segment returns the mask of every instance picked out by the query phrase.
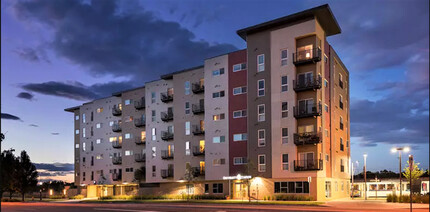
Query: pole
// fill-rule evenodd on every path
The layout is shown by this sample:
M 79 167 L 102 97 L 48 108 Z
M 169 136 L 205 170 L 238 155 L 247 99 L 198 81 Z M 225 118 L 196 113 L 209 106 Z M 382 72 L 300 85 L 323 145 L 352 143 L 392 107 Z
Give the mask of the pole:
M 413 156 L 411 155 L 409 155 L 409 167 L 410 175 L 409 173 L 410 183 L 410 212 L 412 212 L 412 200 L 413 202 L 412 197 L 412 179 L 413 163 Z
M 364 158 L 364 173 L 365 187 L 365 191 L 364 189 L 365 193 L 365 200 L 367 200 L 367 186 L 366 171 L 366 155 Z
M 402 195 L 402 176 L 401 161 L 402 161 L 401 156 L 401 151 L 403 150 L 398 150 L 399 154 L 399 172 L 400 188 L 400 194 L 399 201 Z
M 351 197 L 353 200 L 354 196 L 354 163 L 351 164 L 351 170 L 352 168 L 351 172 L 352 178 L 352 192 Z

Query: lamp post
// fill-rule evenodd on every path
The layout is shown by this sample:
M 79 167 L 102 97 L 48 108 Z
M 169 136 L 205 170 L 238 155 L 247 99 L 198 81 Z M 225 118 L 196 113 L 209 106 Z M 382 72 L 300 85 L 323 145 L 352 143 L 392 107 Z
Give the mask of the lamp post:
M 399 187 L 400 193 L 400 198 L 402 195 L 402 166 L 401 164 L 402 160 L 401 158 L 402 154 L 401 156 L 402 151 L 405 152 L 409 152 L 409 147 L 395 147 L 391 149 L 391 152 L 396 153 L 394 152 L 398 152 L 399 164 L 399 179 L 400 183 Z
M 412 192 L 412 172 L 414 168 L 413 167 L 414 162 L 413 161 L 413 156 L 411 155 L 409 155 L 409 167 L 410 175 L 409 173 L 410 183 L 409 181 L 410 185 L 410 212 L 412 212 L 412 200 L 413 202 L 412 197 L 413 193 Z
M 365 187 L 364 192 L 365 190 L 365 200 L 367 200 L 367 186 L 366 171 L 366 162 L 367 154 L 365 154 L 367 153 L 363 154 L 364 160 L 364 168 L 363 166 L 364 171 L 364 175 Z

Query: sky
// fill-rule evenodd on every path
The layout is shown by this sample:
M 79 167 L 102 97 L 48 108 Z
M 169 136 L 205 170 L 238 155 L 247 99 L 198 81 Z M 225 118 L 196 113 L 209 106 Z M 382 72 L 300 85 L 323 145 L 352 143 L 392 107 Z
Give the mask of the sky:
M 406 164 L 407 154 L 412 154 L 423 169 L 429 168 L 429 0 L 306 1 L 220 0 L 198 0 L 119 1 L 101 0 L 65 1 L 45 0 L 35 1 L 7 0 L 1 2 L 1 130 L 7 137 L 2 143 L 2 149 L 26 150 L 39 169 L 44 170 L 44 176 L 72 180 L 73 160 L 73 115 L 63 110 L 69 107 L 76 106 L 93 99 L 108 96 L 113 92 L 144 85 L 145 82 L 156 79 L 163 74 L 202 64 L 205 58 L 245 48 L 247 44 L 235 32 L 240 29 L 324 4 L 328 3 L 343 32 L 327 38 L 350 72 L 351 116 L 351 161 L 359 161 L 359 169 L 362 169 L 363 154 L 368 153 L 367 170 L 398 170 L 398 156 L 390 152 L 391 147 L 411 146 L 411 153 L 404 153 L 403 164 Z

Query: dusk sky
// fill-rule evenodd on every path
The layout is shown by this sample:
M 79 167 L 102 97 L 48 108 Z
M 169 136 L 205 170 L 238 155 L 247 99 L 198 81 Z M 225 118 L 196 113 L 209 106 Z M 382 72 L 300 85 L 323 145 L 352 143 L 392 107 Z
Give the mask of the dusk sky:
M 367 169 L 372 170 L 388 169 L 398 171 L 398 157 L 389 150 L 396 146 L 411 146 L 411 151 L 421 168 L 428 169 L 429 162 L 429 0 L 318 1 L 238 1 L 172 1 L 165 0 L 157 1 L 25 1 L 7 0 L 1 2 L 1 129 L 7 138 L 2 143 L 2 149 L 14 148 L 18 151 L 26 150 L 34 163 L 45 163 L 46 170 L 67 172 L 73 170 L 73 166 L 66 165 L 74 162 L 73 132 L 73 115 L 63 110 L 69 107 L 76 106 L 93 99 L 108 96 L 113 92 L 144 85 L 145 82 L 156 79 L 163 74 L 202 64 L 204 59 L 231 51 L 246 48 L 246 43 L 236 34 L 236 30 L 324 4 L 328 3 L 342 30 L 341 34 L 328 37 L 329 42 L 337 52 L 350 72 L 351 106 L 351 153 L 352 161 L 358 160 L 362 169 L 363 153 L 368 153 Z M 405 166 L 408 154 L 403 155 Z

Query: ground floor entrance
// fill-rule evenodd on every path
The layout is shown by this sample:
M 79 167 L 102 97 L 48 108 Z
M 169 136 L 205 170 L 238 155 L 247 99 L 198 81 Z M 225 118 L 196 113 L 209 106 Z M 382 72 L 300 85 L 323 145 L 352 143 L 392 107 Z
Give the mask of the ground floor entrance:
M 233 184 L 233 190 L 232 195 L 233 193 L 233 199 L 247 199 L 248 197 L 248 185 L 246 181 L 234 181 Z

